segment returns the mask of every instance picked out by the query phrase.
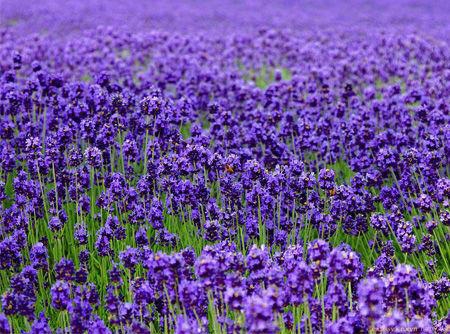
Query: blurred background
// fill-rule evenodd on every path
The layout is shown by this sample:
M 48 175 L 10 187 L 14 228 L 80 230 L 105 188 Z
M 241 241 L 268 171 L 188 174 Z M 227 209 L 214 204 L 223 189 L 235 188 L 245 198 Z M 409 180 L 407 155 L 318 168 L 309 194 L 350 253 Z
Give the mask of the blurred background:
M 357 31 L 379 30 L 396 28 L 402 31 L 416 31 L 444 39 L 448 39 L 450 11 L 450 0 L 387 0 L 367 1 L 357 0 L 335 1 L 330 0 L 276 1 L 250 0 L 240 1 L 234 0 L 213 0 L 209 1 L 191 0 L 176 1 L 170 0 L 38 0 L 0 0 L 0 26 L 24 34 L 36 33 L 53 35 L 57 37 L 65 37 L 81 30 L 92 29 L 99 25 L 110 26 L 128 30 L 132 32 L 155 30 L 175 31 L 182 33 L 220 33 L 267 28 L 286 28 L 298 30 L 337 29 L 353 29 Z

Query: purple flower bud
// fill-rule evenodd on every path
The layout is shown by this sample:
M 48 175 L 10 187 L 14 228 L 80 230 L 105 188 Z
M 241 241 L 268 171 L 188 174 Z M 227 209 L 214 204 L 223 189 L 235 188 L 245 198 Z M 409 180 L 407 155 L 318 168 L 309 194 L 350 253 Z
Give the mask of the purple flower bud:
M 56 278 L 58 280 L 70 281 L 74 279 L 75 269 L 73 261 L 63 258 L 55 265 L 54 269 Z
M 91 167 L 97 168 L 101 167 L 102 163 L 102 153 L 99 148 L 95 147 L 89 147 L 85 150 L 84 155 L 86 160 Z
M 366 279 L 359 283 L 358 288 L 358 303 L 359 311 L 362 316 L 370 321 L 375 321 L 379 319 L 384 313 L 384 308 L 385 286 L 384 282 L 380 279 L 374 278 Z
M 64 224 L 60 219 L 59 217 L 55 216 L 51 218 L 48 224 L 49 227 L 51 231 L 55 232 L 59 231 L 63 228 Z
M 52 305 L 55 309 L 60 310 L 65 310 L 68 308 L 70 301 L 70 288 L 68 284 L 64 281 L 57 281 L 51 288 Z
M 31 326 L 31 329 L 30 334 L 51 334 L 52 332 L 44 313 L 42 311 L 39 315 L 39 317 L 35 320 Z
M 277 333 L 278 329 L 275 323 L 273 318 L 273 314 L 270 302 L 266 298 L 255 295 L 248 298 L 245 304 L 245 323 L 247 332 L 251 334 L 262 333 L 272 334 Z
M 11 332 L 11 328 L 8 321 L 7 317 L 2 313 L 0 313 L 0 332 L 3 333 L 9 333 Z
M 37 269 L 47 269 L 48 265 L 48 255 L 47 248 L 40 242 L 39 242 L 32 246 L 32 247 L 30 251 L 30 259 L 34 268 Z
M 79 245 L 83 245 L 87 244 L 88 240 L 88 234 L 87 229 L 84 223 L 78 223 L 80 224 L 76 224 L 74 228 L 74 238 L 77 242 Z

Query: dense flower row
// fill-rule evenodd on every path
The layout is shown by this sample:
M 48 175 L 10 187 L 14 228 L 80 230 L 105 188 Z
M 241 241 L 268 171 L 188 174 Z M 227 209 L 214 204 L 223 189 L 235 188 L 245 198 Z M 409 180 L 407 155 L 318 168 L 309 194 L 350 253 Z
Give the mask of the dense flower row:
M 0 268 L 0 332 L 123 333 L 243 333 L 357 333 L 396 332 L 444 333 L 450 330 L 450 232 L 450 54 L 448 44 L 424 35 L 369 31 L 356 34 L 342 27 L 333 32 L 256 29 L 224 36 L 213 34 L 183 35 L 163 32 L 131 33 L 109 27 L 80 32 L 72 38 L 20 34 L 20 28 L 0 30 Z
M 308 243 L 305 252 L 303 245 L 289 246 L 282 252 L 277 252 L 271 257 L 268 248 L 253 246 L 245 257 L 234 244 L 226 241 L 205 247 L 198 258 L 190 248 L 168 255 L 161 252 L 152 252 L 147 245 L 137 248 L 129 248 L 120 254 L 123 267 L 114 266 L 108 273 L 109 282 L 105 298 L 109 325 L 136 333 L 149 333 L 149 328 L 171 326 L 178 333 L 205 333 L 208 325 L 208 309 L 213 308 L 219 325 L 227 332 L 234 333 L 244 329 L 251 333 L 275 333 L 278 329 L 333 333 L 366 332 L 372 330 L 394 330 L 398 327 L 433 334 L 432 311 L 436 304 L 450 289 L 450 281 L 446 277 L 430 284 L 421 280 L 416 270 L 409 265 L 394 265 L 392 242 L 385 243 L 374 266 L 363 276 L 363 265 L 358 254 L 345 244 L 333 249 L 323 238 Z M 103 320 L 94 315 L 101 302 L 96 284 L 87 283 L 88 267 L 86 253 L 80 256 L 80 269 L 76 269 L 73 261 L 63 258 L 54 267 L 56 281 L 51 287 L 51 305 L 54 309 L 67 312 L 70 318 L 70 328 L 72 333 L 110 333 Z M 32 248 L 31 263 L 11 279 L 11 289 L 3 296 L 3 308 L 6 315 L 22 314 L 32 321 L 31 333 L 50 333 L 50 326 L 42 312 L 36 319 L 33 314 L 33 306 L 38 285 L 38 269 L 48 276 L 47 249 L 40 243 Z M 443 331 L 446 327 L 445 321 L 435 323 L 436 330 Z M 124 293 L 132 299 L 126 301 L 121 293 L 123 283 L 127 288 Z M 8 327 L 7 319 L 3 316 L 3 329 Z M 245 315 L 245 322 L 239 322 L 240 313 Z M 225 317 L 231 312 L 235 319 Z M 215 302 L 208 305 L 208 300 Z

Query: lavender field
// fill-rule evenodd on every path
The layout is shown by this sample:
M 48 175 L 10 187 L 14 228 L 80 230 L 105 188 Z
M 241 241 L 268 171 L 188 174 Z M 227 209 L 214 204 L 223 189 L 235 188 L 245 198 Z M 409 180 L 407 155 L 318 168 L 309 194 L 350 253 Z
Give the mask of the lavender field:
M 450 333 L 450 33 L 450 1 L 400 0 L 297 1 L 103 0 L 0 0 L 0 334 L 17 333 L 225 334 L 320 333 L 327 334 L 388 333 Z

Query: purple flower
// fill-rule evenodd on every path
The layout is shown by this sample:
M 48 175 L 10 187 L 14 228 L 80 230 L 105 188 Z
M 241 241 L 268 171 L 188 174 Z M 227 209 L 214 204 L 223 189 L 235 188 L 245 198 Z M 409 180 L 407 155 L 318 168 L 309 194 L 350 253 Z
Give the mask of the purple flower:
M 273 314 L 271 304 L 267 298 L 262 297 L 255 295 L 246 300 L 244 308 L 245 320 L 245 324 L 247 332 L 251 334 L 262 333 L 273 334 L 277 332 L 278 330 L 273 318 Z
M 351 321 L 346 317 L 341 317 L 343 318 L 340 318 L 336 321 L 327 323 L 325 333 L 328 334 L 353 334 L 354 332 L 354 327 Z
M 395 309 L 394 310 L 387 313 L 380 318 L 376 323 L 374 327 L 375 327 L 377 331 L 384 332 L 395 332 L 397 329 L 402 328 L 407 328 L 407 325 L 404 316 L 399 310 Z
M 268 255 L 267 249 L 263 246 L 260 248 L 254 245 L 250 250 L 247 256 L 246 260 L 247 264 L 247 268 L 252 272 L 253 272 L 264 269 L 268 261 L 269 256 Z
M 363 269 L 363 265 L 360 260 L 359 255 L 353 251 L 349 250 L 334 249 L 330 254 L 329 261 L 329 266 L 328 273 L 331 277 L 335 277 L 338 279 L 351 282 L 356 282 L 361 277 Z
M 390 225 L 388 220 L 384 215 L 377 213 L 373 215 L 372 216 L 370 220 L 371 226 L 376 230 L 381 232 L 385 235 L 388 235 L 390 231 Z
M 224 297 L 225 301 L 232 310 L 242 310 L 244 305 L 245 291 L 242 287 L 228 287 L 224 293 Z
M 63 258 L 55 265 L 54 269 L 56 278 L 58 280 L 70 281 L 74 279 L 75 269 L 74 265 L 72 261 L 64 258 Z
M 134 301 L 138 306 L 144 307 L 148 305 L 154 301 L 155 299 L 155 292 L 153 288 L 147 281 L 143 280 L 136 280 L 133 285 Z
M 425 212 L 430 212 L 433 207 L 433 201 L 431 197 L 429 195 L 425 194 L 422 194 L 417 198 L 416 203 L 421 210 Z
M 290 303 L 297 305 L 302 304 L 306 298 L 312 294 L 314 286 L 313 273 L 311 269 L 304 261 L 300 261 L 292 272 L 288 274 L 286 283 L 287 293 L 290 299 Z
M 200 282 L 195 282 L 184 280 L 180 282 L 178 289 L 179 289 L 179 299 L 184 308 L 190 313 L 195 311 L 197 315 L 204 315 L 206 312 L 206 306 L 208 303 L 207 297 L 204 288 Z
M 359 283 L 358 288 L 358 303 L 359 311 L 362 317 L 366 319 L 370 322 L 377 321 L 384 313 L 384 308 L 385 286 L 383 280 L 375 278 L 367 279 Z
M 30 251 L 30 259 L 34 268 L 37 269 L 47 269 L 48 265 L 48 254 L 47 249 L 43 244 L 42 242 L 39 242 L 32 246 L 32 247 Z
M 97 234 L 97 238 L 95 243 L 95 247 L 97 251 L 100 256 L 108 256 L 111 252 L 110 239 L 111 235 L 110 230 L 104 227 L 103 227 L 98 230 Z
M 44 313 L 42 311 L 39 315 L 39 317 L 35 320 L 31 326 L 31 329 L 30 334 L 51 334 L 52 332 Z
M 199 333 L 199 334 L 204 332 L 199 325 L 196 319 L 192 319 L 182 315 L 179 315 L 176 320 L 175 329 L 175 334 L 190 334 Z
M 87 267 L 90 258 L 90 254 L 89 250 L 85 249 L 83 250 L 81 250 L 78 257 L 81 265 Z
M 127 247 L 127 249 L 119 254 L 119 258 L 124 267 L 128 269 L 133 273 L 137 264 L 139 263 L 139 252 L 136 248 Z
M 138 231 L 137 231 L 135 235 L 136 244 L 140 247 L 147 246 L 149 242 L 148 239 L 147 235 L 147 231 L 145 227 L 140 227 Z
M 108 329 L 102 320 L 96 316 L 95 316 L 93 320 L 90 321 L 88 328 L 88 334 L 110 334 L 112 333 L 110 329 Z
M 203 227 L 204 229 L 204 238 L 209 241 L 216 241 L 220 239 L 221 235 L 221 227 L 217 221 L 213 220 L 214 221 L 206 221 Z
M 54 284 L 53 284 L 51 288 L 52 306 L 58 310 L 65 310 L 68 308 L 70 301 L 70 288 L 68 284 L 64 281 L 58 281 Z
M 330 190 L 334 189 L 335 185 L 335 179 L 334 181 L 335 176 L 335 172 L 331 169 L 320 169 L 318 177 L 318 181 L 319 185 L 322 189 L 330 191 Z
M 333 282 L 328 285 L 328 288 L 326 294 L 324 297 L 325 308 L 326 312 L 332 314 L 334 308 L 339 311 L 339 315 L 344 315 L 347 313 L 349 304 L 345 287 L 341 283 L 337 282 Z
M 114 264 L 112 268 L 108 273 L 110 283 L 117 284 L 121 284 L 122 282 L 121 274 L 123 273 L 121 271 L 116 264 Z
M 63 228 L 64 224 L 60 219 L 59 217 L 55 216 L 49 220 L 48 225 L 51 231 L 55 232 L 59 231 Z
M 322 272 L 327 269 L 328 265 L 328 259 L 330 251 L 330 246 L 325 240 L 317 239 L 308 244 L 308 258 L 310 265 L 313 270 L 315 274 Z
M 85 158 L 88 163 L 91 167 L 97 168 L 101 167 L 102 163 L 102 153 L 99 148 L 98 148 L 94 146 L 93 147 L 89 147 L 85 150 L 84 155 Z
M 76 224 L 74 228 L 74 238 L 77 242 L 79 245 L 83 245 L 87 244 L 88 240 L 88 234 L 87 229 L 85 224 L 81 223 L 77 224 Z
M 7 317 L 2 313 L 0 313 L 0 332 L 3 333 L 9 333 L 11 332 L 11 328 L 8 321 Z

